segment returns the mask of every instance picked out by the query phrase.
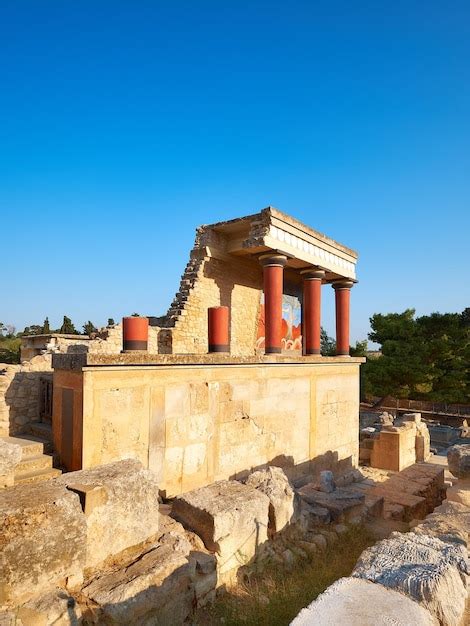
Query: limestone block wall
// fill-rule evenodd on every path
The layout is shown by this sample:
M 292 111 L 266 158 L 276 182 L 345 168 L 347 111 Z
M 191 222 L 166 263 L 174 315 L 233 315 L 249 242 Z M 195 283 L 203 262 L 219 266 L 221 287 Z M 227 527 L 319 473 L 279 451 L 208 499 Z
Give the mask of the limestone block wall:
M 213 306 L 224 305 L 230 307 L 230 337 L 231 353 L 242 356 L 254 354 L 260 303 L 263 282 L 261 269 L 256 262 L 221 254 L 219 258 L 212 256 L 205 256 L 197 271 L 197 279 L 177 317 L 172 332 L 172 353 L 191 353 L 198 354 L 207 352 L 207 308 Z
M 25 362 L 20 365 L 0 364 L 0 437 L 21 433 L 29 422 L 39 420 L 40 408 L 40 388 L 42 379 L 52 380 L 51 353 L 35 357 L 30 361 Z
M 212 365 L 86 367 L 80 372 L 54 371 L 54 442 L 64 461 L 74 458 L 72 469 L 87 468 L 126 458 L 136 458 L 156 473 L 160 488 L 172 496 L 221 479 L 244 477 L 250 470 L 270 464 L 281 465 L 292 478 L 319 468 L 334 467 L 339 460 L 346 466 L 357 466 L 358 456 L 359 362 L 331 362 L 322 364 L 291 363 Z M 67 450 L 69 438 L 57 434 L 64 417 L 60 399 L 64 389 L 72 389 L 83 395 L 82 406 L 69 398 L 69 408 L 74 405 L 73 425 L 75 442 L 82 440 L 80 450 Z

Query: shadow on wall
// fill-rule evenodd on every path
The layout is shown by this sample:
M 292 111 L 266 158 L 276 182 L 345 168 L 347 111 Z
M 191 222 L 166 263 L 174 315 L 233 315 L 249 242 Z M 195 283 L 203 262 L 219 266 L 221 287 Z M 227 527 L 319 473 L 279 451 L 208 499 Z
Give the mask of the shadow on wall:
M 335 477 L 341 476 L 356 467 L 351 456 L 339 460 L 337 451 L 327 451 L 326 453 L 319 455 L 313 459 L 301 463 L 295 464 L 292 456 L 279 455 L 275 457 L 268 462 L 255 467 L 237 472 L 229 477 L 229 479 L 243 481 L 253 472 L 258 470 L 265 469 L 270 466 L 274 466 L 282 468 L 291 483 L 296 487 L 300 487 L 309 482 L 318 478 L 321 471 L 326 470 L 332 471 Z

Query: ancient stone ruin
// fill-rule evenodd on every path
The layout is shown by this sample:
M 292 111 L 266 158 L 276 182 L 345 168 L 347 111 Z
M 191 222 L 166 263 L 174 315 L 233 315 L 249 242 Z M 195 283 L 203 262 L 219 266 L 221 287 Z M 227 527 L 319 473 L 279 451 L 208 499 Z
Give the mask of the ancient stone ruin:
M 368 525 L 384 539 L 363 554 L 350 577 L 337 582 L 296 618 L 295 624 L 343 623 L 353 606 L 359 624 L 374 624 L 371 606 L 380 605 L 389 622 L 406 625 L 405 615 L 417 624 L 458 624 L 465 611 L 469 509 L 467 447 L 450 452 L 449 467 L 459 482 L 453 485 L 443 466 L 431 461 L 428 430 L 419 414 L 407 414 L 400 421 L 384 417 L 381 428 L 359 434 L 359 369 L 364 359 L 349 357 L 349 313 L 351 289 L 356 281 L 357 253 L 269 206 L 256 214 L 199 228 L 178 292 L 165 317 L 131 317 L 90 337 L 47 335 L 24 338 L 21 365 L 0 365 L 0 623 L 13 626 L 60 624 L 184 624 L 222 592 L 270 564 L 291 569 L 296 560 L 318 561 L 348 528 Z M 321 290 L 330 284 L 335 291 L 337 356 L 320 355 Z

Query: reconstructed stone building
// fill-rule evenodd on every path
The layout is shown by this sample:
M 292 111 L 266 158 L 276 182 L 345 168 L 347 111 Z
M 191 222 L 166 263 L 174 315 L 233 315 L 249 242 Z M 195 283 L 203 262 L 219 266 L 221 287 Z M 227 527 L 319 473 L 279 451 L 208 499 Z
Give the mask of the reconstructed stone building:
M 115 341 L 120 329 L 111 329 L 114 340 L 112 350 L 106 350 L 106 341 L 102 340 L 98 351 L 91 346 L 87 354 L 57 354 L 53 355 L 54 381 L 53 431 L 55 447 L 67 469 L 87 468 L 129 457 L 135 458 L 156 472 L 160 488 L 170 496 L 224 478 L 239 477 L 256 467 L 280 464 L 293 477 L 321 468 L 357 465 L 358 449 L 359 366 L 362 360 L 349 357 L 349 293 L 355 281 L 356 253 L 271 207 L 257 214 L 200 228 L 179 291 L 166 317 L 151 319 L 148 351 L 121 353 L 121 342 Z M 320 357 L 320 301 L 322 287 L 332 285 L 336 292 L 337 343 L 338 357 Z M 227 354 L 208 354 L 208 308 L 228 307 L 227 345 L 221 347 Z

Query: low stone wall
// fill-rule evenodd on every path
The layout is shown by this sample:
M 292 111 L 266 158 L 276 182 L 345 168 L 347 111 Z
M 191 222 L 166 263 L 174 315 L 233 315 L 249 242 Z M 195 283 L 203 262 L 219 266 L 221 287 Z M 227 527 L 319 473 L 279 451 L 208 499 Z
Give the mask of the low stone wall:
M 310 358 L 288 362 L 274 358 L 269 362 L 238 363 L 229 359 L 220 363 L 179 359 L 168 365 L 153 365 L 150 357 L 141 358 L 141 364 L 132 365 L 133 355 L 121 355 L 115 360 L 85 355 L 75 369 L 72 357 L 56 358 L 54 377 L 54 443 L 68 469 L 88 468 L 129 457 L 137 459 L 156 473 L 160 488 L 171 496 L 227 478 L 243 478 L 253 469 L 270 465 L 282 466 L 291 478 L 341 464 L 343 469 L 357 466 L 358 454 L 359 360 L 346 358 L 326 360 Z M 73 433 L 67 437 L 62 436 L 63 431 Z
M 40 416 L 41 379 L 52 380 L 51 353 L 35 357 L 31 360 L 18 365 L 0 364 L 0 437 L 21 433 L 29 422 L 38 421 Z

